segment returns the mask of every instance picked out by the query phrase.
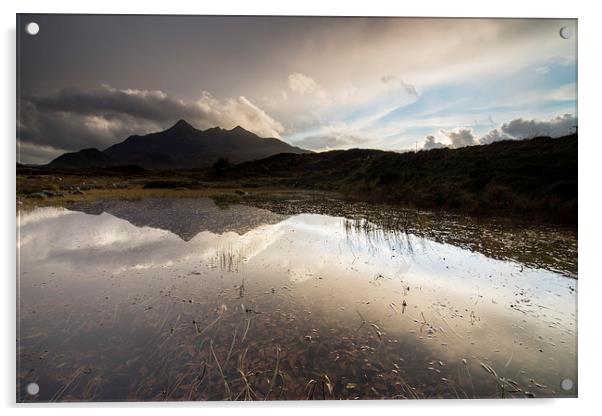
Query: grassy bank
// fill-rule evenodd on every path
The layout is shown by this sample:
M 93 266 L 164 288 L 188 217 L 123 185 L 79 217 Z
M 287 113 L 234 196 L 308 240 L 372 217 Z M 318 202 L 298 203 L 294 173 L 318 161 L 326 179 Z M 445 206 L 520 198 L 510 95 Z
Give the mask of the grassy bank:
M 577 135 L 556 139 L 542 138 L 520 141 L 505 141 L 482 146 L 403 153 L 398 153 L 359 149 L 302 155 L 281 154 L 259 161 L 244 163 L 230 168 L 224 176 L 244 181 L 251 177 L 258 182 L 267 177 L 280 184 L 297 188 L 339 191 L 354 199 L 380 201 L 420 208 L 465 213 L 473 215 L 513 217 L 536 221 L 569 224 L 577 224 Z
M 103 169 L 65 170 L 17 166 L 17 197 L 21 205 L 60 203 L 66 201 L 99 198 L 141 198 L 147 196 L 199 196 L 271 194 L 296 191 L 328 192 L 353 200 L 386 202 L 395 205 L 489 217 L 505 217 L 531 221 L 573 225 L 577 224 L 577 135 L 556 139 L 542 138 L 520 141 L 499 142 L 484 146 L 402 153 L 358 149 L 309 154 L 280 154 L 266 159 L 234 165 L 224 164 L 207 169 L 160 172 L 131 167 Z

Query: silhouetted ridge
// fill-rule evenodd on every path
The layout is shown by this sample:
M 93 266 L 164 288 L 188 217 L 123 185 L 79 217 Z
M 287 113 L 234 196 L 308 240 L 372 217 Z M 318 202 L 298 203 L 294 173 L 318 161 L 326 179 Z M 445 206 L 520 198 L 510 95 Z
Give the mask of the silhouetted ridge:
M 150 170 L 188 169 L 209 167 L 219 159 L 226 159 L 233 164 L 260 159 L 283 153 L 308 153 L 308 151 L 288 144 L 276 138 L 262 138 L 240 126 L 227 130 L 216 127 L 203 131 L 197 129 L 184 120 L 180 120 L 164 131 L 143 135 L 134 135 L 102 151 L 95 149 L 65 154 L 52 161 L 48 166 L 61 168 L 106 167 L 121 165 L 136 165 Z
M 118 165 L 119 163 L 107 155 L 94 148 L 89 148 L 87 149 L 83 149 L 77 152 L 66 153 L 58 157 L 51 162 L 50 166 L 57 168 L 81 168 L 104 167 L 109 167 Z
M 166 130 L 166 131 L 177 132 L 189 132 L 197 130 L 190 124 L 184 120 L 180 118 L 173 126 Z

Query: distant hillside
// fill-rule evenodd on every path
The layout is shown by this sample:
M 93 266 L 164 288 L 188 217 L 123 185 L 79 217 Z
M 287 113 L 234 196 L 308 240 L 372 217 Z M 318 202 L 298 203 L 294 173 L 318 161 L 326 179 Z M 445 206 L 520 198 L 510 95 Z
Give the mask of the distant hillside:
M 181 122 L 167 131 L 145 136 L 135 136 L 102 152 L 92 149 L 62 156 L 53 161 L 52 168 L 20 166 L 16 171 L 22 175 L 46 175 L 50 172 L 88 177 L 105 176 L 129 178 L 136 176 L 136 184 L 145 188 L 177 188 L 198 189 L 207 187 L 278 188 L 335 191 L 357 200 L 387 202 L 404 206 L 494 217 L 500 216 L 561 224 L 577 225 L 578 189 L 578 142 L 577 134 L 554 139 L 543 137 L 519 141 L 503 141 L 490 144 L 460 148 L 401 153 L 362 149 L 309 153 L 293 148 L 298 153 L 292 153 L 286 143 L 280 142 L 289 152 L 279 152 L 266 158 L 235 164 L 213 165 L 218 153 L 209 149 L 193 158 L 193 146 L 186 152 L 165 154 L 161 147 L 170 141 L 178 143 L 176 149 L 183 149 L 199 134 L 213 139 L 198 139 L 202 143 L 220 142 L 222 136 L 227 143 L 254 143 L 265 140 L 241 129 L 230 130 L 212 129 L 201 132 Z M 248 153 L 230 161 L 259 157 Z M 195 160 L 203 160 L 205 167 L 198 170 Z M 145 143 L 147 150 L 141 154 L 136 151 Z M 152 172 L 159 168 L 174 171 Z M 105 167 L 86 167 L 103 163 Z M 145 170 L 136 166 L 140 164 L 151 169 Z M 230 145 L 230 149 L 248 147 Z M 62 165 L 72 167 L 63 170 Z M 33 185 L 26 189 L 38 189 Z
M 243 163 L 232 168 L 226 173 L 227 178 L 258 182 L 263 178 L 277 178 L 279 184 L 301 188 L 339 191 L 364 200 L 382 200 L 417 207 L 489 215 L 498 214 L 562 223 L 577 223 L 577 193 L 578 187 L 577 134 L 561 138 L 537 138 L 519 141 L 504 141 L 481 146 L 402 153 L 358 149 L 309 154 L 280 154 L 261 160 Z
M 88 149 L 84 149 L 77 152 L 63 154 L 52 161 L 48 166 L 55 168 L 79 168 L 102 167 L 111 167 L 119 164 L 117 161 L 95 148 L 90 148 Z
M 76 168 L 109 167 L 121 165 L 136 165 L 148 170 L 171 169 L 188 169 L 209 167 L 220 158 L 228 159 L 231 163 L 237 163 L 264 158 L 281 153 L 307 153 L 308 151 L 288 144 L 275 138 L 262 138 L 240 127 L 228 131 L 217 127 L 203 131 L 196 129 L 185 121 L 181 120 L 165 131 L 140 136 L 135 135 L 102 151 L 95 149 L 87 149 L 62 155 L 50 162 L 48 166 L 52 168 Z

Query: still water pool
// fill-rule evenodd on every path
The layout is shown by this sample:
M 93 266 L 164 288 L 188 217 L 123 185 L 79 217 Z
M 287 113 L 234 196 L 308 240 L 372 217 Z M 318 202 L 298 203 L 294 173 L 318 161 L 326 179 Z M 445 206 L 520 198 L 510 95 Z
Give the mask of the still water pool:
M 18 214 L 18 342 L 17 397 L 19 401 L 89 401 L 268 399 L 576 397 L 577 385 L 577 322 L 576 235 L 558 229 L 517 229 L 445 219 L 429 220 L 428 227 L 392 226 L 357 215 L 274 210 L 245 205 L 217 203 L 211 199 L 162 198 L 133 201 L 100 201 L 77 206 L 39 208 Z M 575 382 L 571 390 L 563 391 L 560 382 L 567 377 Z M 28 384 L 39 384 L 37 395 L 26 394 Z

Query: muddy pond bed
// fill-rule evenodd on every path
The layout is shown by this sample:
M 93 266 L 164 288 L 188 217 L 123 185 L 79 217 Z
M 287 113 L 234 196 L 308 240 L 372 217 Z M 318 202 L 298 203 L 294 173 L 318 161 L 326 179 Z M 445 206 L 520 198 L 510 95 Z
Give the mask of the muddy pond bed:
M 267 200 L 212 198 L 145 198 L 138 200 L 100 200 L 21 210 L 18 215 L 17 401 L 24 402 L 77 401 L 271 400 L 576 397 L 577 391 L 577 236 L 575 230 L 541 225 L 534 226 L 447 216 L 377 205 L 355 204 L 334 199 L 290 198 Z M 29 384 L 37 383 L 40 391 L 33 396 L 26 392 Z M 566 378 L 573 382 L 567 391 L 560 386 Z

